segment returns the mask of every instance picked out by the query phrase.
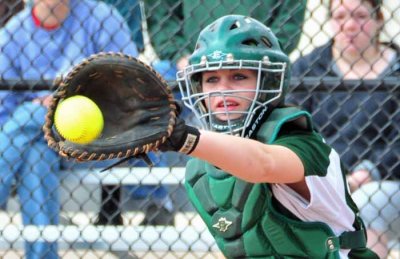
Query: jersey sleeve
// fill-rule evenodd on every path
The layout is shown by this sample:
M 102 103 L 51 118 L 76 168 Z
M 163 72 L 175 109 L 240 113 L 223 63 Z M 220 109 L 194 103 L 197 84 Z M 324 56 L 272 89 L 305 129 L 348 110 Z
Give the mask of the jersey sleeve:
M 293 133 L 286 135 L 280 137 L 271 144 L 284 146 L 295 152 L 302 162 L 304 166 L 305 170 L 305 176 L 317 175 L 321 176 L 325 176 L 327 173 L 327 169 L 330 163 L 329 157 L 331 152 L 332 152 L 332 148 L 324 142 L 321 136 L 314 132 L 310 133 L 306 132 L 300 132 L 296 133 Z

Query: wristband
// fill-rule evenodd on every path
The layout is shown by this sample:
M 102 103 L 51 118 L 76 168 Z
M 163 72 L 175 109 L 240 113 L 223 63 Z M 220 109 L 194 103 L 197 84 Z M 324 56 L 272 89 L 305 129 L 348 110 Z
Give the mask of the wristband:
M 197 145 L 199 141 L 200 135 L 200 131 L 196 128 L 189 126 L 187 126 L 187 134 L 184 142 L 179 150 L 180 153 L 189 154 L 194 150 Z

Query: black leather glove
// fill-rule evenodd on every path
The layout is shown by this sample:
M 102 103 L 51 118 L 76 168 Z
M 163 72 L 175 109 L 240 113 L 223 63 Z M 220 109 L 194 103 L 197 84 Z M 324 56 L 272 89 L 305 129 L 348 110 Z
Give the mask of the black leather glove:
M 180 152 L 186 154 L 190 154 L 194 150 L 198 143 L 200 136 L 200 132 L 197 128 L 186 125 L 184 120 L 177 117 L 176 120 L 176 124 L 172 133 L 170 137 L 164 143 L 160 145 L 158 149 L 161 151 L 175 151 Z

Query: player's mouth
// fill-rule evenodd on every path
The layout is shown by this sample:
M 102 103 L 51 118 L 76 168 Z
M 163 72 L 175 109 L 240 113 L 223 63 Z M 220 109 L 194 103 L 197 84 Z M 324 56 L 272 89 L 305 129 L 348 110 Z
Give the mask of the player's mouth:
M 231 111 L 237 109 L 237 108 L 239 105 L 239 103 L 231 100 L 224 100 L 226 101 L 221 101 L 217 103 L 216 110 L 219 111 Z
M 354 43 L 357 39 L 359 36 L 358 34 L 346 34 L 345 37 L 345 41 L 348 43 Z

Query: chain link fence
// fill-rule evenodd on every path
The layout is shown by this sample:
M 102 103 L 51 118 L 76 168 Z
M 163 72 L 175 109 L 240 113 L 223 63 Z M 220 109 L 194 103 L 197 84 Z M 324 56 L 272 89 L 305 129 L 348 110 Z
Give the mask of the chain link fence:
M 384 0 L 381 9 L 371 7 L 380 1 L 345 1 L 349 5 L 338 6 L 339 0 L 280 1 L 136 0 L 64 0 L 44 1 L 3 0 L 0 4 L 0 144 L 0 258 L 57 258 L 56 254 L 62 258 L 223 258 L 210 234 L 188 201 L 183 185 L 185 164 L 188 157 L 174 153 L 150 154 L 154 167 L 150 168 L 141 160 L 129 161 L 102 173 L 98 172 L 114 162 L 77 163 L 60 158 L 46 146 L 41 131 L 46 110 L 38 101 L 43 101 L 52 90 L 52 80 L 89 55 L 102 51 L 122 51 L 139 57 L 160 72 L 173 87 L 176 71 L 187 64 L 187 57 L 194 48 L 195 41 L 201 28 L 222 15 L 235 13 L 249 15 L 268 25 L 279 36 L 282 46 L 293 61 L 292 79 L 287 101 L 300 105 L 312 113 L 316 129 L 339 151 L 349 172 L 369 171 L 370 175 L 360 179 L 350 179 L 357 182 L 352 192 L 372 238 L 369 245 L 389 253 L 388 258 L 400 258 L 400 111 L 400 84 L 398 79 L 400 68 L 400 2 Z M 185 118 L 193 124 L 197 123 L 189 111 L 183 111 Z M 378 48 L 367 48 L 384 41 Z M 178 89 L 174 87 L 176 98 L 180 97 Z M 337 44 L 342 39 L 345 45 Z M 384 19 L 379 19 L 381 11 Z

